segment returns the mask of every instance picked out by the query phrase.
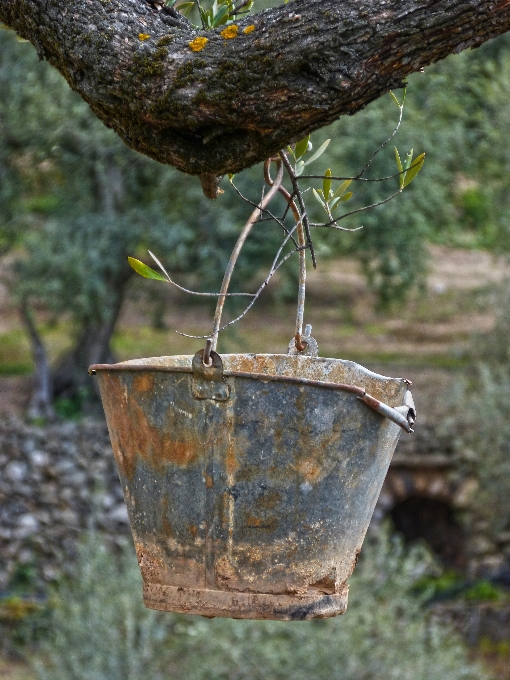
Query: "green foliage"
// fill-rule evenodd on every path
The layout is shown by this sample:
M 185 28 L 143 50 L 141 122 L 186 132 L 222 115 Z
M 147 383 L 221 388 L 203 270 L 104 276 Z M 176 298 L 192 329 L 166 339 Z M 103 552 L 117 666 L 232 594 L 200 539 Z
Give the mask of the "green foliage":
M 498 312 L 495 326 L 489 334 L 474 336 L 468 357 L 470 369 L 457 379 L 447 402 L 448 415 L 441 424 L 441 428 L 451 439 L 459 459 L 463 460 L 468 472 L 477 480 L 478 487 L 470 500 L 470 510 L 477 519 L 485 522 L 488 535 L 497 540 L 499 532 L 510 532 L 510 341 L 510 287 L 507 279 L 498 293 L 491 296 L 490 306 Z
M 146 253 L 149 243 L 172 273 L 181 276 L 196 276 L 200 290 L 218 290 L 229 252 L 238 235 L 238 223 L 245 217 L 246 207 L 236 204 L 232 191 L 218 207 L 203 197 L 199 183 L 133 152 L 99 122 L 59 75 L 46 64 L 39 62 L 32 46 L 18 44 L 8 31 L 0 34 L 0 142 L 0 251 L 16 247 L 8 280 L 13 295 L 51 314 L 54 320 L 65 319 L 76 346 L 104 337 L 103 360 L 110 360 L 109 339 L 133 273 L 127 262 L 127 257 Z M 241 288 L 271 261 L 280 238 L 278 228 L 259 230 L 250 241 L 236 271 L 233 286 Z M 253 180 L 247 175 L 240 183 L 241 187 L 250 186 Z M 86 358 L 80 370 L 86 380 Z M 157 293 L 151 296 L 157 305 Z
M 461 593 L 465 588 L 465 580 L 458 572 L 451 570 L 446 570 L 440 574 L 436 574 L 428 573 L 419 578 L 415 584 L 414 588 L 416 592 L 421 594 L 427 600 L 441 599 L 445 598 L 450 599 Z
M 425 239 L 445 244 L 488 248 L 501 252 L 510 252 L 510 231 L 508 219 L 508 184 L 510 161 L 506 140 L 510 131 L 510 112 L 505 99 L 510 85 L 510 39 L 503 36 L 475 50 L 463 52 L 427 68 L 425 74 L 415 74 L 409 77 L 403 122 L 398 135 L 400 148 L 418 148 L 427 150 L 427 163 L 420 176 L 396 201 L 391 201 L 370 212 L 364 212 L 361 219 L 355 215 L 344 223 L 349 227 L 363 226 L 363 230 L 350 234 L 321 233 L 326 250 L 354 255 L 360 258 L 369 282 L 383 305 L 403 299 L 412 286 L 422 281 L 427 267 L 427 253 L 423 246 Z M 402 97 L 397 93 L 377 100 L 353 117 L 343 117 L 322 133 L 331 139 L 328 162 L 338 175 L 356 176 L 379 144 L 391 134 L 396 106 L 400 108 Z M 387 194 L 386 182 L 358 183 L 352 202 L 357 207 L 382 201 Z M 393 148 L 385 147 L 374 161 L 367 176 L 371 178 L 388 176 L 387 170 L 395 163 Z
M 305 161 L 303 157 L 314 149 L 310 140 L 310 135 L 297 142 L 294 148 L 289 147 L 289 152 L 293 155 L 295 162 L 295 166 L 294 170 L 297 177 L 304 173 L 305 167 L 309 165 L 320 158 L 328 146 L 331 140 L 329 139 L 325 140 L 313 154 L 308 158 Z
M 41 653 L 46 664 L 38 666 L 38 680 L 123 680 L 142 677 L 151 680 L 162 677 L 192 680 L 231 680 L 239 677 L 248 680 L 289 680 L 380 680 L 482 680 L 485 676 L 483 669 L 469 662 L 466 651 L 456 636 L 427 617 L 422 599 L 412 593 L 416 580 L 431 567 L 429 559 L 422 549 L 407 551 L 399 540 L 384 533 L 366 544 L 361 560 L 352 577 L 349 609 L 346 615 L 333 619 L 295 623 L 219 619 L 213 620 L 152 612 L 143 608 L 139 575 L 134 556 L 125 552 L 118 561 L 104 550 L 96 537 L 89 537 L 80 551 L 78 564 L 72 579 L 61 586 L 51 625 L 52 634 Z
M 82 387 L 71 397 L 60 397 L 55 399 L 54 406 L 55 413 L 62 419 L 71 420 L 76 420 L 81 417 L 83 410 L 87 403 L 89 403 L 92 397 L 90 388 Z
M 467 450 L 471 452 L 473 470 L 480 485 L 472 501 L 472 510 L 477 517 L 486 521 L 491 535 L 510 530 L 510 505 L 508 501 L 510 497 L 510 372 L 505 364 L 499 365 L 491 363 L 479 364 L 477 373 L 470 382 L 464 380 L 457 383 L 452 415 L 444 422 L 444 427 L 456 432 L 455 445 L 461 455 Z M 484 358 L 486 362 L 491 360 L 489 347 Z M 508 334 L 503 341 L 508 352 Z M 455 402 L 460 405 L 455 409 Z
M 468 601 L 481 602 L 485 602 L 489 601 L 496 602 L 500 600 L 504 597 L 504 592 L 489 581 L 485 580 L 480 580 L 465 591 L 464 596 Z
M 191 14 L 196 23 L 195 14 L 197 14 L 201 25 L 195 24 L 197 28 L 212 29 L 219 26 L 231 24 L 239 14 L 249 13 L 253 5 L 253 0 L 214 0 L 206 4 L 195 0 L 191 2 L 179 0 L 166 0 L 166 6 L 174 8 L 187 17 Z M 191 12 L 195 8 L 197 12 Z
M 402 163 L 397 147 L 395 145 L 394 149 L 398 172 L 399 173 L 398 178 L 400 191 L 402 190 L 412 182 L 423 166 L 425 158 L 425 153 L 420 154 L 415 160 L 414 163 L 412 162 L 413 156 L 413 149 L 411 149 L 407 155 L 404 163 Z
M 96 534 L 89 534 L 81 547 L 76 568 L 71 579 L 61 583 L 49 627 L 50 637 L 42 647 L 41 657 L 45 661 L 35 664 L 38 680 L 139 680 L 143 678 L 158 680 L 168 677 L 168 669 L 165 665 L 166 639 L 171 629 L 160 614 L 145 609 L 141 598 L 139 573 L 132 552 L 125 549 L 120 556 L 114 557 L 101 543 Z
M 215 205 L 202 198 L 197 183 L 130 151 L 99 123 L 53 69 L 38 61 L 31 45 L 19 45 L 9 31 L 0 32 L 0 252 L 18 245 L 16 293 L 29 295 L 37 305 L 63 317 L 71 315 L 77 338 L 88 323 L 108 322 L 121 304 L 131 272 L 126 265 L 126 256 L 143 256 L 150 245 L 173 275 L 191 276 L 193 286 L 205 291 L 217 291 L 231 248 L 246 217 L 246 208 L 229 188 Z M 423 157 L 400 159 L 406 191 L 398 199 L 351 217 L 342 223 L 358 232 L 312 231 L 319 258 L 339 253 L 357 256 L 382 305 L 401 300 L 426 271 L 425 239 L 487 247 L 500 252 L 510 252 L 507 179 L 510 161 L 505 140 L 510 132 L 506 98 L 510 82 L 510 62 L 507 39 L 503 37 L 476 51 L 454 56 L 410 78 L 405 117 L 399 136 L 399 148 L 425 148 L 429 158 L 418 182 L 412 181 L 422 166 Z M 394 126 L 395 104 L 401 111 L 402 95 L 391 93 L 352 117 L 343 117 L 329 128 L 328 165 L 347 177 L 355 177 Z M 307 208 L 338 217 L 346 200 L 351 210 L 384 201 L 396 181 L 346 183 L 325 178 L 315 189 Z M 280 228 L 266 224 L 253 230 L 237 265 L 231 290 L 243 290 L 269 264 L 280 240 Z M 325 150 L 325 135 L 318 133 L 315 153 L 307 136 L 294 146 L 295 169 L 301 172 Z M 256 203 L 260 197 L 260 170 L 251 168 L 237 178 L 238 187 Z M 387 176 L 395 161 L 389 144 L 370 165 L 369 178 Z M 296 266 L 292 260 L 282 268 L 281 292 L 295 292 Z M 231 311 L 236 311 L 236 300 L 227 301 Z
M 463 575 L 455 571 L 446 571 L 438 575 L 434 574 L 426 574 L 417 581 L 414 588 L 417 593 L 419 593 L 429 601 L 442 600 L 462 599 L 473 602 L 496 602 L 505 599 L 505 592 L 486 579 L 481 579 L 475 582 L 468 582 Z

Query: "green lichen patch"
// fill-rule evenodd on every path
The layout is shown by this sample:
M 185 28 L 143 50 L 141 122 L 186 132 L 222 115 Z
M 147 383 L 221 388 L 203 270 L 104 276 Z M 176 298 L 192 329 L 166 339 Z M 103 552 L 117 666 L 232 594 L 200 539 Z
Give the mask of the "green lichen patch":
M 175 37 L 171 34 L 164 36 L 157 41 L 156 44 L 159 47 L 164 47 L 170 44 L 174 38 Z

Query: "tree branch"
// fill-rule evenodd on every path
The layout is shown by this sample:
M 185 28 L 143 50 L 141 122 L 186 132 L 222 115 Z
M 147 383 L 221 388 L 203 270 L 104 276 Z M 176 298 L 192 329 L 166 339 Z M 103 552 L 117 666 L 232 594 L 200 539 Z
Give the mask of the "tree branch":
M 389 90 L 401 86 L 406 76 L 454 52 L 478 45 L 510 28 L 510 0 L 302 0 L 238 20 L 236 29 L 222 36 L 223 27 L 209 31 L 198 30 L 166 11 L 159 11 L 140 0 L 0 0 L 0 19 L 34 44 L 39 54 L 57 68 L 105 124 L 115 130 L 128 145 L 146 155 L 192 174 L 204 175 L 215 191 L 212 177 L 229 172 L 237 172 L 276 153 L 279 149 L 345 114 L 353 114 Z

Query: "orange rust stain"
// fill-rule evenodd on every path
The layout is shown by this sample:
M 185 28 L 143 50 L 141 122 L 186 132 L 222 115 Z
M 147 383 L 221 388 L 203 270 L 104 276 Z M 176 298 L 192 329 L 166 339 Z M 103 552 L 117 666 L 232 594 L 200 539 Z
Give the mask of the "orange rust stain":
M 173 529 L 168 517 L 164 516 L 163 519 L 163 532 L 166 537 L 174 536 L 173 535 Z
M 161 457 L 166 460 L 180 466 L 186 466 L 195 458 L 196 452 L 189 442 L 174 441 L 167 444 L 163 442 L 161 453 Z
M 189 525 L 188 528 L 189 533 L 190 533 L 193 538 L 197 538 L 196 537 L 198 533 L 198 527 L 194 525 Z
M 133 478 L 138 460 L 142 458 L 149 465 L 161 473 L 169 463 L 183 467 L 192 464 L 198 455 L 200 444 L 194 437 L 187 422 L 182 422 L 169 410 L 165 425 L 162 429 L 152 425 L 143 408 L 144 402 L 150 395 L 151 389 L 154 385 L 154 376 L 136 375 L 132 382 L 138 381 L 138 386 L 147 389 L 138 391 L 124 386 L 120 376 L 105 374 L 101 377 L 104 382 L 103 389 L 104 405 L 112 436 L 112 444 L 119 471 L 129 479 Z
M 213 478 L 209 475 L 206 474 L 205 477 L 206 488 L 213 488 L 214 484 Z
M 248 514 L 246 519 L 245 526 L 249 528 L 258 528 L 266 530 L 272 531 L 276 530 L 279 524 L 278 518 L 273 516 L 262 519 L 254 516 L 250 514 Z
M 153 389 L 154 385 L 154 375 L 149 374 L 145 373 L 137 374 L 133 379 L 133 390 L 136 392 L 144 393 L 149 391 Z
M 316 480 L 319 476 L 321 472 L 321 466 L 317 464 L 317 461 L 309 458 L 310 459 L 306 459 L 298 461 L 297 466 L 298 471 L 307 481 L 312 482 Z
M 235 585 L 239 579 L 237 572 L 235 568 L 226 555 L 224 555 L 215 563 L 215 571 L 216 579 L 219 585 L 224 588 L 227 588 Z
M 233 438 L 234 422 L 233 414 L 229 411 L 227 411 L 225 424 L 227 441 L 227 446 L 225 462 L 225 468 L 228 476 L 233 476 L 239 466 Z

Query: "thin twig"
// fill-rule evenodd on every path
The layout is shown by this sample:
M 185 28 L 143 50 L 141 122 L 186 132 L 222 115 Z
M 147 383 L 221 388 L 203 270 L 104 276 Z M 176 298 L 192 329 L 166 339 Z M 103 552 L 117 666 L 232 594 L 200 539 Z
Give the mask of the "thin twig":
M 302 219 L 295 203 L 294 198 L 283 186 L 279 186 L 279 192 L 285 199 L 289 207 L 293 214 L 296 223 L 299 245 L 299 256 L 300 261 L 299 272 L 298 302 L 297 307 L 296 321 L 295 330 L 296 346 L 301 345 L 301 339 L 303 324 L 306 284 L 306 243 Z
M 259 218 L 257 222 L 270 221 L 275 221 L 282 229 L 287 235 L 290 232 L 283 222 L 284 217 L 281 220 L 268 210 L 264 207 L 260 212 L 265 213 L 270 216 L 267 218 Z M 261 205 L 252 201 L 248 198 L 244 196 L 235 184 L 232 181 L 231 184 L 234 189 L 240 197 L 242 199 L 249 204 L 254 207 L 258 207 Z M 293 239 L 292 239 L 296 247 L 299 247 L 297 242 Z M 288 211 L 288 205 L 286 209 Z
M 263 198 L 259 206 L 255 208 L 242 230 L 235 245 L 231 255 L 226 269 L 224 275 L 220 291 L 221 295 L 218 299 L 214 316 L 212 338 L 212 350 L 216 349 L 218 334 L 220 327 L 222 313 L 225 301 L 225 297 L 229 286 L 232 274 L 240 252 L 254 224 L 260 216 L 261 212 L 267 205 L 278 191 L 280 185 L 283 178 L 283 166 L 279 162 L 277 177 L 274 184 Z
M 242 313 L 237 317 L 218 329 L 218 333 L 223 331 L 243 318 L 251 308 L 278 269 L 294 254 L 300 250 L 308 248 L 307 244 L 301 248 L 299 247 L 286 254 L 278 263 L 277 260 L 286 244 L 289 242 L 289 236 L 287 236 L 281 245 L 268 275 L 254 295 L 254 297 Z M 205 339 L 211 337 L 207 335 L 191 335 L 183 333 L 179 331 L 174 331 L 182 336 L 197 339 Z M 292 230 L 293 231 L 297 228 L 297 224 Z
M 195 0 L 196 7 L 200 17 L 202 25 L 202 27 L 205 31 L 206 27 L 203 17 L 199 0 Z
M 334 225 L 338 222 L 352 215 L 369 209 L 374 208 L 386 203 L 396 197 L 403 190 L 399 188 L 396 192 L 385 199 L 382 200 L 373 204 L 356 209 L 342 215 L 331 222 L 327 223 L 311 223 L 311 227 L 330 227 Z M 337 227 L 333 227 L 336 228 L 341 229 L 343 228 Z
M 305 231 L 312 259 L 312 263 L 315 270 L 316 267 L 316 258 L 310 231 L 310 226 L 306 211 L 306 210 L 297 179 L 291 164 L 283 150 L 280 150 L 279 154 L 284 164 L 292 184 L 294 193 L 298 201 L 301 213 L 301 217 Z
M 361 178 L 371 165 L 376 157 L 379 153 L 391 140 L 395 136 L 399 129 L 402 121 L 406 90 L 404 89 L 403 100 L 401 105 L 399 105 L 399 118 L 397 124 L 395 128 L 388 138 L 384 141 L 374 153 L 370 159 L 357 176 Z
M 330 228 L 346 232 L 355 232 L 363 229 L 365 227 L 361 226 L 354 228 L 350 228 L 342 227 L 336 224 L 336 220 L 329 223 L 312 223 L 309 225 L 313 228 L 319 228 L 321 227 Z
M 162 264 L 156 256 L 149 250 L 149 254 L 153 259 L 167 278 L 167 281 L 179 289 L 189 294 L 198 296 L 213 297 L 219 297 L 223 295 L 219 293 L 199 292 L 188 289 L 178 284 L 172 280 L 165 269 Z M 245 296 L 252 297 L 254 294 L 246 293 L 228 293 L 224 296 L 237 296 L 235 297 Z
M 415 159 L 411 165 L 407 169 L 403 170 L 391 175 L 380 178 L 365 178 L 357 176 L 353 177 L 342 176 L 310 175 L 300 175 L 300 179 L 325 179 L 326 177 L 331 180 L 340 181 L 350 180 L 352 181 L 375 182 L 380 182 L 395 178 L 400 176 L 406 173 L 422 161 Z

